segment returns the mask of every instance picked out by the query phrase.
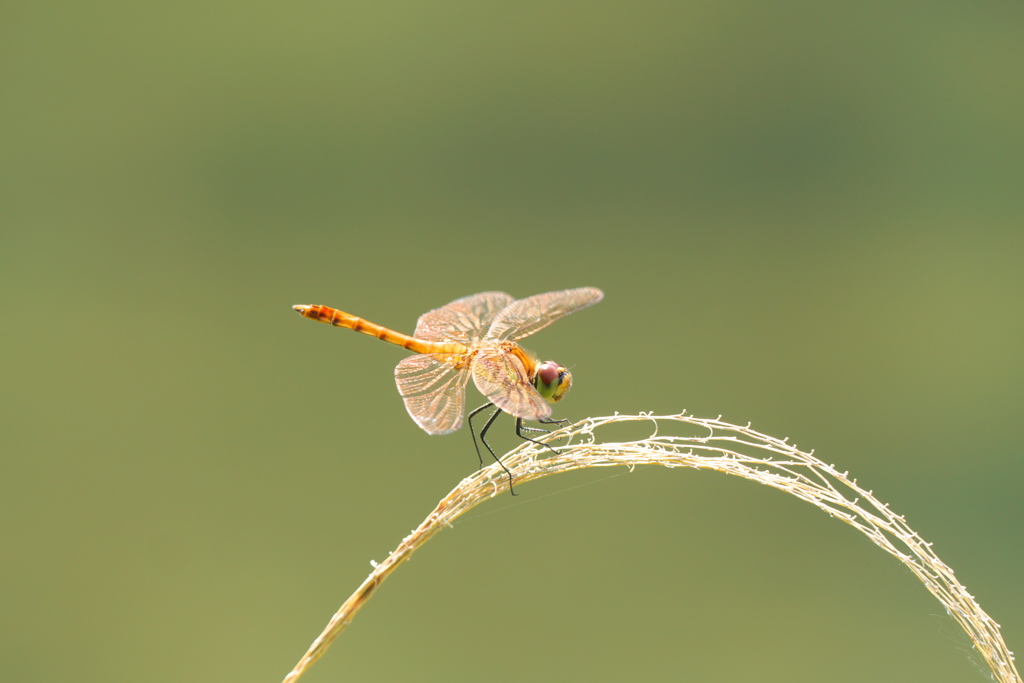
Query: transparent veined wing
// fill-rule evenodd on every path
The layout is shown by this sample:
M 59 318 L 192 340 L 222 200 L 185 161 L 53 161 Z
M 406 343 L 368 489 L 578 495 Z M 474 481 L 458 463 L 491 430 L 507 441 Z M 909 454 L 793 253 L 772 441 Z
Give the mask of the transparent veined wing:
M 419 319 L 413 337 L 429 341 L 456 341 L 467 345 L 482 339 L 499 313 L 515 300 L 504 292 L 484 292 L 458 299 L 446 305 L 423 314 Z
M 597 303 L 603 298 L 603 292 L 596 288 L 579 288 L 541 294 L 514 301 L 500 312 L 494 320 L 486 336 L 488 340 L 500 341 L 519 340 L 535 333 L 562 317 Z
M 417 425 L 430 434 L 443 434 L 453 432 L 461 427 L 464 412 L 466 384 L 470 373 L 468 363 L 464 362 L 461 367 L 445 360 L 454 358 L 446 354 L 420 354 L 407 357 L 398 364 L 395 370 L 395 379 L 407 411 Z
M 531 383 L 522 362 L 513 354 L 505 352 L 499 347 L 485 345 L 477 350 L 472 365 L 472 372 L 476 386 L 493 404 L 505 412 L 517 417 L 533 420 L 549 417 L 552 411 L 551 405 L 544 400 Z

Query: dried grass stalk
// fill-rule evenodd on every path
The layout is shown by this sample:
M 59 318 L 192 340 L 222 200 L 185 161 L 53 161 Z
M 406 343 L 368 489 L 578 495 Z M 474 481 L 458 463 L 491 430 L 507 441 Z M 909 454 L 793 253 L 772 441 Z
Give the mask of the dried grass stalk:
M 728 424 L 718 419 L 702 419 L 684 415 L 656 416 L 643 414 L 588 419 L 553 432 L 546 440 L 559 440 L 558 455 L 536 444 L 525 443 L 502 458 L 518 485 L 546 476 L 592 467 L 655 465 L 709 469 L 746 478 L 786 492 L 808 502 L 864 533 L 870 540 L 907 566 L 959 624 L 990 668 L 994 680 L 1003 683 L 1023 683 L 995 622 L 989 617 L 920 536 L 909 527 L 905 521 L 844 473 L 787 443 L 745 427 Z M 463 480 L 389 556 L 380 563 L 338 611 L 284 681 L 293 683 L 322 655 L 387 576 L 423 544 L 469 509 L 509 488 L 505 473 L 496 463 Z M 620 443 L 598 443 L 593 432 L 610 424 L 646 421 L 654 424 L 654 433 L 645 439 Z M 665 427 L 681 428 L 697 432 L 691 435 L 663 435 Z

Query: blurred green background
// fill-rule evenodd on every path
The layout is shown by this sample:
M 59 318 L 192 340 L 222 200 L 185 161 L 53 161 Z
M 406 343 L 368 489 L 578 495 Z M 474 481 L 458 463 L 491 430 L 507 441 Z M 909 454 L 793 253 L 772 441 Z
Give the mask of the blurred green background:
M 461 296 L 494 288 L 520 296 L 588 284 L 605 289 L 605 301 L 528 339 L 527 347 L 573 367 L 577 386 L 555 414 L 571 418 L 643 411 L 719 416 L 814 449 L 904 515 L 1000 624 L 1010 648 L 1024 649 L 1024 435 L 1024 3 L 692 3 L 259 2 L 5 3 L 0 30 L 0 281 L 2 289 L 2 681 L 280 681 L 360 580 L 477 464 L 468 433 L 429 438 L 406 415 L 391 378 L 402 351 L 367 337 L 302 320 L 289 306 L 321 302 L 410 333 L 419 314 Z M 389 580 L 309 676 L 314 681 L 984 681 L 984 665 L 956 624 L 908 571 L 847 527 L 787 495 L 719 474 L 650 469 L 556 477 L 494 500 L 436 538 Z M 504 419 L 493 437 L 502 451 L 518 443 Z

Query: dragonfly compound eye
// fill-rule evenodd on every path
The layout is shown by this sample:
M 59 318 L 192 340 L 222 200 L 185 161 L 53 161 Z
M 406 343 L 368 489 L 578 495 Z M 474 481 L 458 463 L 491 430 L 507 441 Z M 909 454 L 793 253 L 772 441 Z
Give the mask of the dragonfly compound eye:
M 539 364 L 535 380 L 535 387 L 542 397 L 552 403 L 559 401 L 571 387 L 571 373 L 553 361 L 546 361 Z

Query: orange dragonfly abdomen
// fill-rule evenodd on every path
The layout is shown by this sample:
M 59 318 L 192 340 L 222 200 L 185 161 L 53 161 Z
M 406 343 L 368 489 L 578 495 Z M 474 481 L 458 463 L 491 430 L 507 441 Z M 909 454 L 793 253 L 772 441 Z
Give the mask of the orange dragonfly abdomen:
M 427 341 L 403 334 L 377 324 L 330 307 L 321 305 L 295 305 L 294 309 L 307 318 L 329 324 L 350 329 L 402 347 L 415 353 L 450 354 L 466 354 L 469 350 L 465 345 L 455 342 L 437 342 Z

